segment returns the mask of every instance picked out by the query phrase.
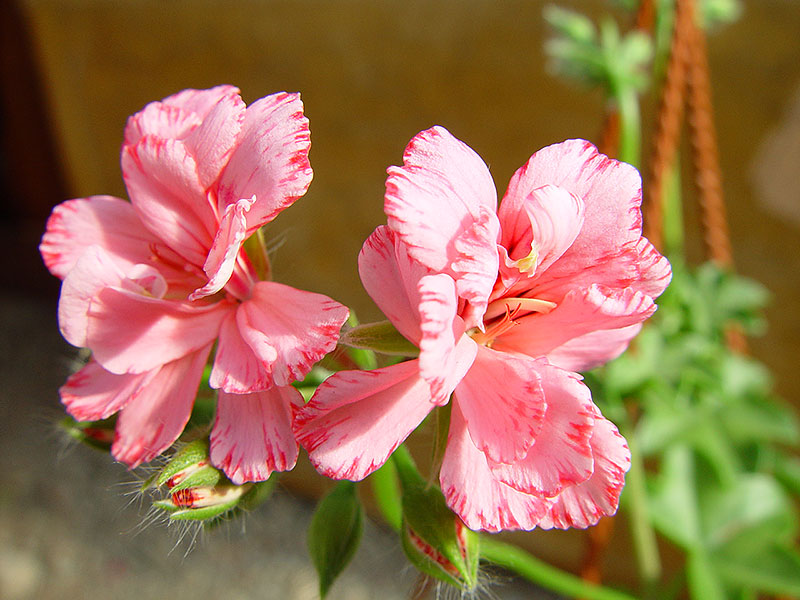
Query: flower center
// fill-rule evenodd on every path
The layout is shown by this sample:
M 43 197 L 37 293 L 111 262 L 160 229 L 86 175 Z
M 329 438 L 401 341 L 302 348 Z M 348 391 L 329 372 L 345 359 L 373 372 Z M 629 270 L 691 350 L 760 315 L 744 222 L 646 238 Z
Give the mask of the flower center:
M 513 297 L 499 299 L 489 304 L 484 317 L 485 330 L 481 331 L 476 327 L 467 332 L 477 343 L 491 347 L 495 339 L 501 336 L 514 327 L 519 324 L 519 319 L 531 313 L 547 314 L 557 306 L 554 302 L 533 298 Z

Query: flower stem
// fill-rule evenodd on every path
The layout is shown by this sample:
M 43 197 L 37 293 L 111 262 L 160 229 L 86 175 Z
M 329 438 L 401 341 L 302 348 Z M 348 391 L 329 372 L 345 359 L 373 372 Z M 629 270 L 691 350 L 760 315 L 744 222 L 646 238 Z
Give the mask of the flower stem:
M 635 440 L 635 435 L 627 435 L 631 456 L 631 467 L 627 475 L 626 487 L 631 531 L 639 573 L 647 590 L 660 577 L 661 571 L 660 557 L 657 546 L 656 537 L 649 518 L 645 485 L 645 473 L 641 455 Z
M 396 531 L 401 530 L 402 520 L 402 507 L 401 492 L 394 460 L 389 460 L 379 469 L 370 476 L 370 480 L 375 501 L 382 516 L 389 526 Z
M 620 116 L 620 130 L 618 159 L 638 167 L 641 159 L 641 132 L 639 102 L 636 91 L 632 87 L 620 85 L 614 96 Z
M 636 600 L 633 596 L 613 589 L 589 583 L 571 574 L 550 565 L 540 560 L 518 547 L 508 543 L 502 542 L 488 536 L 482 536 L 480 542 L 481 558 L 511 571 L 536 584 L 561 594 L 572 597 L 578 597 L 588 600 Z

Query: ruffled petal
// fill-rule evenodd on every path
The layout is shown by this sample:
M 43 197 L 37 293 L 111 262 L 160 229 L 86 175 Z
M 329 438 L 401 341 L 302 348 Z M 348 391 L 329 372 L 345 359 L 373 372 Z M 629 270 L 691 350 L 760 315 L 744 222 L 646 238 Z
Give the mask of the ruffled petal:
M 598 262 L 604 262 L 619 253 L 621 248 L 637 242 L 641 235 L 641 178 L 634 167 L 599 154 L 592 144 L 584 140 L 568 140 L 544 148 L 535 153 L 524 166 L 517 171 L 510 182 L 506 197 L 525 198 L 534 190 L 548 184 L 555 185 L 580 198 L 585 205 L 585 217 L 582 229 L 570 248 L 548 271 L 553 270 L 552 278 L 576 273 Z
M 547 185 L 533 190 L 526 198 L 504 197 L 498 212 L 502 229 L 501 244 L 507 251 L 508 259 L 500 262 L 500 273 L 507 289 L 519 280 L 524 281 L 538 273 L 544 272 L 568 250 L 578 235 L 584 223 L 584 203 L 580 198 L 557 186 Z
M 496 244 L 498 240 L 499 224 L 495 213 L 497 201 L 496 191 L 487 167 L 476 153 L 441 127 L 435 127 L 416 135 L 405 149 L 403 167 L 390 167 L 386 183 L 385 208 L 389 227 L 401 236 L 411 256 L 433 270 L 451 275 L 455 279 L 458 295 L 473 305 L 476 322 L 467 321 L 468 328 L 477 325 L 497 275 L 498 259 Z
M 196 163 L 182 141 L 148 135 L 139 140 L 134 146 L 124 146 L 121 159 L 124 179 L 133 204 L 144 226 L 190 263 L 197 266 L 203 266 L 217 230 L 217 219 L 207 197 L 205 189 L 200 181 Z
M 188 422 L 211 345 L 205 347 L 157 369 L 121 411 L 117 420 L 115 437 L 111 450 L 114 457 L 132 468 L 151 460 L 168 448 L 179 436 Z
M 503 530 L 532 530 L 553 502 L 542 496 L 521 493 L 496 479 L 489 468 L 485 455 L 474 446 L 458 404 L 453 403 L 447 447 L 440 473 L 440 484 L 448 505 L 464 522 L 470 529 L 497 532 Z
M 87 337 L 89 322 L 89 311 L 92 298 L 107 286 L 118 286 L 124 278 L 125 274 L 118 262 L 100 246 L 90 246 L 84 252 L 71 269 L 62 283 L 58 306 L 58 321 L 60 330 L 65 339 L 71 344 L 78 347 L 88 346 Z
M 620 356 L 627 348 L 630 342 L 641 330 L 643 324 L 636 324 L 616 329 L 595 331 L 572 339 L 554 349 L 548 353 L 548 360 L 553 364 L 569 371 L 583 372 L 604 364 Z
M 231 85 L 222 85 L 209 89 L 201 90 L 187 89 L 156 102 L 149 103 L 140 111 L 130 117 L 125 126 L 124 145 L 132 146 L 146 135 L 155 135 L 162 138 L 183 139 L 202 123 L 211 110 L 223 100 L 232 96 L 238 96 L 239 90 Z
M 136 375 L 117 375 L 104 370 L 95 360 L 90 360 L 85 366 L 68 378 L 64 385 L 59 388 L 59 395 L 68 413 L 79 421 L 95 421 L 104 419 L 119 411 L 131 400 L 142 385 L 146 385 L 152 372 Z
M 617 329 L 643 322 L 657 309 L 651 297 L 629 289 L 619 291 L 606 289 L 598 285 L 593 285 L 588 288 L 568 293 L 557 307 L 548 313 L 532 313 L 518 319 L 517 324 L 496 339 L 493 346 L 496 350 L 521 353 L 532 357 L 545 356 L 569 341 L 595 331 Z M 600 358 L 607 354 L 605 348 L 598 348 Z M 580 357 L 582 362 L 589 358 L 585 354 Z M 565 358 L 563 351 L 559 356 Z
M 151 245 L 159 241 L 141 223 L 132 205 L 127 201 L 109 196 L 93 196 L 87 198 L 75 199 L 64 202 L 54 208 L 46 224 L 46 230 L 39 247 L 45 264 L 52 274 L 63 279 L 88 247 L 94 245 L 100 246 L 122 266 L 148 262 L 151 256 Z
M 546 406 L 539 371 L 542 362 L 500 353 L 481 345 L 470 370 L 456 388 L 455 399 L 465 420 L 472 444 L 494 462 L 513 462 L 523 458 L 542 427 Z
M 236 311 L 231 311 L 225 318 L 221 324 L 214 362 L 209 381 L 210 387 L 234 394 L 244 394 L 269 389 L 274 385 L 267 364 L 257 357 L 242 336 L 237 324 Z
M 463 320 L 456 315 L 458 304 L 453 280 L 449 275 L 440 274 L 423 276 L 418 283 L 420 324 L 421 330 L 419 365 L 421 377 L 429 383 L 431 391 L 431 401 L 442 406 L 447 402 L 450 394 L 472 364 L 477 348 L 476 344 L 464 335 L 465 328 Z M 455 351 L 458 343 L 460 347 L 460 352 Z
M 296 289 L 279 283 L 262 281 L 254 285 L 251 298 L 241 304 L 237 310 L 236 317 L 240 335 L 258 358 L 264 362 L 275 385 L 283 386 L 305 377 L 315 363 L 336 347 L 341 327 L 350 313 L 347 308 L 326 296 Z
M 309 403 L 300 409 L 295 417 L 294 430 L 298 441 L 307 451 L 311 462 L 321 474 L 336 479 L 361 480 L 381 466 L 394 451 L 423 420 L 432 409 L 428 384 L 419 377 L 418 361 L 412 360 L 388 367 L 367 371 L 341 371 L 326 379 L 319 387 Z
M 590 444 L 595 419 L 590 390 L 580 380 L 580 376 L 549 365 L 544 361 L 537 361 L 537 369 L 541 378 L 541 385 L 547 405 L 541 428 L 536 435 L 524 458 L 511 464 L 489 464 L 495 477 L 518 491 L 552 497 L 568 486 L 583 482 L 593 474 L 593 456 Z
M 298 454 L 298 446 L 292 431 L 292 405 L 303 406 L 303 399 L 299 391 L 289 385 L 251 394 L 237 394 L 219 393 L 216 416 L 210 437 L 210 457 L 213 464 L 224 471 L 228 478 L 236 484 L 252 481 L 265 481 L 275 471 L 285 471 L 294 468 Z
M 364 243 L 358 258 L 358 265 L 360 277 L 365 289 L 376 304 L 402 335 L 417 346 L 421 338 L 419 308 L 419 294 L 418 285 L 421 278 L 431 273 L 430 269 L 413 260 L 408 254 L 406 247 L 387 226 L 379 226 Z
M 254 199 L 243 199 L 227 207 L 223 215 L 212 246 L 205 262 L 203 268 L 209 279 L 207 283 L 190 294 L 188 298 L 190 301 L 215 294 L 223 288 L 233 273 L 240 250 L 246 235 L 246 214 L 253 204 Z
M 313 175 L 308 156 L 310 145 L 310 131 L 299 94 L 281 92 L 263 98 L 248 106 L 237 145 L 220 179 L 218 187 L 219 213 L 224 212 L 226 206 L 241 199 L 255 196 L 256 201 L 247 216 L 248 235 L 275 217 L 280 211 L 289 206 L 307 191 Z
M 92 349 L 95 359 L 106 369 L 114 373 L 142 373 L 180 358 L 188 354 L 199 350 L 217 337 L 222 321 L 232 308 L 231 302 L 225 300 L 212 304 L 191 303 L 183 301 L 164 300 L 137 294 L 121 288 L 107 287 L 93 297 L 90 308 L 87 338 L 87 346 Z
M 236 147 L 238 138 L 242 129 L 245 116 L 246 107 L 236 88 L 229 87 L 217 90 L 225 92 L 203 116 L 202 123 L 191 131 L 184 141 L 186 148 L 193 157 L 197 166 L 197 171 L 201 185 L 207 189 L 218 179 Z M 205 109 L 205 105 L 199 108 Z
M 601 416 L 598 411 L 592 433 L 591 444 L 594 461 L 594 471 L 592 476 L 583 483 L 567 488 L 556 497 L 553 505 L 538 525 L 544 529 L 556 528 L 565 529 L 572 527 L 585 528 L 596 524 L 601 517 L 615 514 L 623 487 L 625 474 L 630 469 L 630 452 L 626 442 L 612 423 Z

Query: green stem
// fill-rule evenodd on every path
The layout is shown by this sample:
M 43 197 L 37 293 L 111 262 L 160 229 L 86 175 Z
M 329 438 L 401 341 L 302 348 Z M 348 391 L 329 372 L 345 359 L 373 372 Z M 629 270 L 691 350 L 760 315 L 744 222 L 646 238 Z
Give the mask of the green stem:
M 663 227 L 663 241 L 664 253 L 672 259 L 682 259 L 684 255 L 683 216 L 681 193 L 680 162 L 680 154 L 676 152 L 673 164 L 669 168 L 663 183 Z
M 370 476 L 370 480 L 375 501 L 382 516 L 389 526 L 396 531 L 401 530 L 402 520 L 402 507 L 401 492 L 395 463 L 390 459 L 379 469 Z
M 631 466 L 626 478 L 626 490 L 631 531 L 638 569 L 646 588 L 650 588 L 658 579 L 661 573 L 661 564 L 655 534 L 650 521 L 645 483 L 645 473 L 642 458 L 635 440 L 635 435 L 627 435 L 631 456 Z
M 620 130 L 618 159 L 638 167 L 641 159 L 641 129 L 639 103 L 636 91 L 630 87 L 621 86 L 613 95 L 620 115 Z
M 634 597 L 613 589 L 592 584 L 539 560 L 517 546 L 499 541 L 489 536 L 482 536 L 480 542 L 481 558 L 511 571 L 536 584 L 561 594 L 572 597 L 579 597 L 585 600 L 635 600 Z

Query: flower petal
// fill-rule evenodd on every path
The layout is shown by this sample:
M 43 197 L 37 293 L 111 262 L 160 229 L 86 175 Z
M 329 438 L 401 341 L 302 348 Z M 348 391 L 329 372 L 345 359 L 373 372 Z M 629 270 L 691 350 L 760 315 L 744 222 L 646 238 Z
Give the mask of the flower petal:
M 183 139 L 199 126 L 213 108 L 223 100 L 239 93 L 238 89 L 229 85 L 221 85 L 210 89 L 201 90 L 187 89 L 156 102 L 149 103 L 140 111 L 130 117 L 126 123 L 124 144 L 128 146 L 133 145 L 146 135 L 154 134 L 162 138 Z
M 597 262 L 602 262 L 619 253 L 620 248 L 631 243 L 635 244 L 641 236 L 641 178 L 634 167 L 599 154 L 592 144 L 584 140 L 569 140 L 543 148 L 536 153 L 512 177 L 506 197 L 525 198 L 534 190 L 548 184 L 555 185 L 580 198 L 585 205 L 585 217 L 582 229 L 570 248 L 557 263 L 550 267 L 556 271 L 550 276 L 559 276 L 569 273 L 575 273 Z
M 211 345 L 203 348 L 158 368 L 121 411 L 117 420 L 115 439 L 112 445 L 112 455 L 118 460 L 133 468 L 144 462 L 150 461 L 169 447 L 180 435 L 188 421 Z
M 128 403 L 142 385 L 146 385 L 151 373 L 147 373 L 135 375 L 117 375 L 104 370 L 95 360 L 90 360 L 83 368 L 71 375 L 59 390 L 61 400 L 69 414 L 79 421 L 95 421 L 104 419 L 119 411 Z
M 231 277 L 242 245 L 245 240 L 246 224 L 246 214 L 254 202 L 254 199 L 244 199 L 228 206 L 223 215 L 212 246 L 205 262 L 203 268 L 209 279 L 207 283 L 190 294 L 188 300 L 194 300 L 214 294 L 221 290 Z
M 423 420 L 432 409 L 429 388 L 426 382 L 419 377 L 418 361 L 414 360 L 370 371 L 341 371 L 326 379 L 319 387 L 309 403 L 300 409 L 295 417 L 294 430 L 298 441 L 307 451 L 312 464 L 323 475 L 336 479 L 361 480 L 381 466 L 394 451 Z
M 568 487 L 557 496 L 552 507 L 539 523 L 540 527 L 544 529 L 556 528 L 565 529 L 572 527 L 585 528 L 596 524 L 601 517 L 615 514 L 624 482 L 625 474 L 630 467 L 630 452 L 624 438 L 619 433 L 616 427 L 598 413 L 592 433 L 591 444 L 594 461 L 594 473 L 588 480 L 575 486 Z
M 502 229 L 501 245 L 507 249 L 509 260 L 500 264 L 502 276 L 508 288 L 519 279 L 524 280 L 546 270 L 568 250 L 578 235 L 584 223 L 584 204 L 581 199 L 565 190 L 553 185 L 546 185 L 532 191 L 525 199 L 507 195 L 501 203 L 498 213 Z
M 541 385 L 547 405 L 541 428 L 523 459 L 511 464 L 490 464 L 495 477 L 521 492 L 553 497 L 568 486 L 584 481 L 591 476 L 593 469 L 592 451 L 590 445 L 595 418 L 590 389 L 580 381 L 579 375 L 549 365 L 544 361 L 538 361 L 537 367 L 541 378 Z
M 541 496 L 521 493 L 496 479 L 489 468 L 485 455 L 474 446 L 466 422 L 457 403 L 453 403 L 447 447 L 440 473 L 440 484 L 448 505 L 464 522 L 470 529 L 494 532 L 519 529 L 532 530 L 548 509 L 552 501 Z
M 267 364 L 257 357 L 242 336 L 237 324 L 236 311 L 231 311 L 221 324 L 214 362 L 209 381 L 210 387 L 234 394 L 244 394 L 269 389 L 274 385 Z
M 106 369 L 114 373 L 142 373 L 180 358 L 207 345 L 217 337 L 221 323 L 232 307 L 231 303 L 225 300 L 212 304 L 193 303 L 158 299 L 134 293 L 128 290 L 112 287 L 107 287 L 93 297 L 89 312 L 87 346 L 92 349 L 95 359 Z
M 412 257 L 435 271 L 451 275 L 455 280 L 458 294 L 473 306 L 475 317 L 467 320 L 467 327 L 477 326 L 497 275 L 498 257 L 496 245 L 499 233 L 499 223 L 495 214 L 497 201 L 496 191 L 487 167 L 476 153 L 441 127 L 434 127 L 415 136 L 405 150 L 403 167 L 389 167 L 384 206 L 390 228 L 400 235 Z
M 408 254 L 406 247 L 387 226 L 379 226 L 364 243 L 358 258 L 358 265 L 360 277 L 365 289 L 376 304 L 402 335 L 417 346 L 421 338 L 419 308 L 419 295 L 418 284 L 421 278 L 430 273 L 430 269 L 413 260 Z
M 223 172 L 218 185 L 219 213 L 224 212 L 226 206 L 244 198 L 256 197 L 256 201 L 247 216 L 248 234 L 270 221 L 282 210 L 290 205 L 307 191 L 312 178 L 312 171 L 308 158 L 310 135 L 307 118 L 303 115 L 303 106 L 299 95 L 282 92 L 265 97 L 247 107 L 237 146 Z
M 121 159 L 124 179 L 133 204 L 144 225 L 156 236 L 193 265 L 200 266 L 204 264 L 217 228 L 217 220 L 200 179 L 195 161 L 182 141 L 148 135 L 139 140 L 134 146 L 124 146 Z
M 613 330 L 644 322 L 657 308 L 650 297 L 630 289 L 610 290 L 593 284 L 590 288 L 569 292 L 555 309 L 548 313 L 531 313 L 518 319 L 516 325 L 496 339 L 493 346 L 496 350 L 519 353 L 534 357 L 546 356 L 570 340 L 598 330 Z M 601 351 L 597 357 L 577 356 L 574 362 L 582 364 L 591 357 L 593 364 L 598 364 L 607 353 L 605 348 L 597 348 Z M 569 359 L 563 352 L 556 356 Z M 615 345 L 620 339 L 614 338 Z M 568 365 L 558 364 L 568 369 Z
M 252 296 L 238 307 L 236 317 L 240 334 L 255 355 L 265 363 L 275 385 L 283 386 L 305 377 L 315 363 L 335 348 L 341 327 L 350 313 L 347 308 L 326 296 L 296 289 L 279 283 L 262 281 L 253 286 Z
M 60 330 L 65 339 L 74 346 L 83 347 L 88 346 L 87 337 L 89 322 L 89 311 L 92 298 L 101 290 L 108 286 L 118 286 L 124 278 L 124 271 L 114 258 L 100 246 L 89 246 L 76 262 L 63 281 L 61 288 L 58 306 L 58 321 Z
M 464 417 L 471 440 L 475 447 L 492 461 L 508 463 L 521 459 L 526 453 L 541 429 L 546 407 L 539 371 L 543 362 L 501 353 L 481 346 L 469 371 L 456 388 L 455 398 Z
M 465 328 L 463 320 L 456 315 L 458 304 L 453 280 L 449 275 L 440 274 L 423 276 L 418 282 L 420 326 L 421 330 L 419 365 L 421 377 L 429 383 L 431 392 L 431 401 L 439 405 L 446 404 L 453 390 L 470 367 L 477 351 L 477 345 L 464 334 Z
M 641 330 L 643 324 L 636 324 L 616 329 L 595 331 L 572 339 L 554 349 L 548 353 L 548 360 L 553 364 L 570 371 L 583 372 L 606 363 L 616 358 L 626 350 L 630 342 Z
M 252 481 L 266 481 L 273 471 L 285 471 L 294 468 L 298 454 L 298 446 L 292 431 L 292 405 L 302 406 L 303 402 L 301 393 L 290 385 L 250 394 L 228 394 L 222 390 L 219 394 L 216 417 L 210 438 L 210 457 L 213 464 L 222 470 L 236 484 Z
M 87 198 L 75 199 L 64 202 L 54 208 L 46 224 L 46 230 L 39 247 L 46 266 L 53 275 L 63 279 L 75 264 L 78 259 L 89 246 L 98 245 L 115 258 L 115 263 L 130 265 L 147 262 L 151 256 L 150 245 L 159 241 L 141 223 L 132 205 L 127 201 L 109 196 L 93 196 Z

